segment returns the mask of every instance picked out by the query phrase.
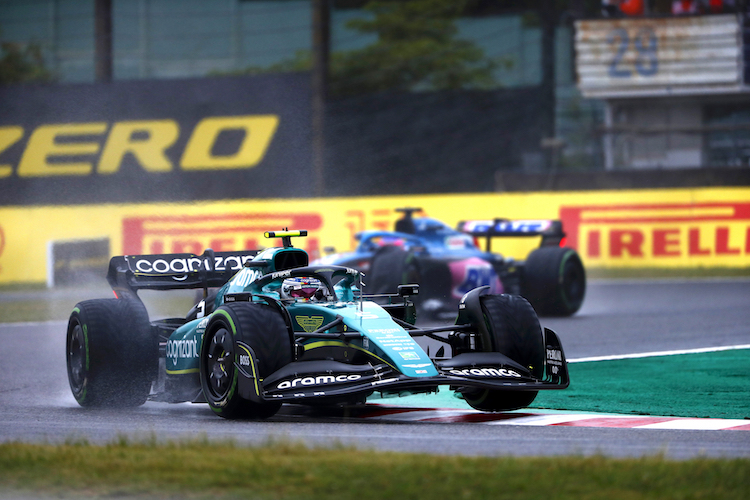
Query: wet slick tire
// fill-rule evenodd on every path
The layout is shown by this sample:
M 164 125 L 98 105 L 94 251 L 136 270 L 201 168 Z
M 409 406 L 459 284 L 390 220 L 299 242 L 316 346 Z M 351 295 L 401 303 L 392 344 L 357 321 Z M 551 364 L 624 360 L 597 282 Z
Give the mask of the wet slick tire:
M 528 256 L 525 262 L 522 289 L 522 295 L 528 299 L 540 315 L 551 316 L 571 316 L 579 310 L 584 300 L 586 285 L 585 271 L 581 260 L 576 251 L 570 248 L 550 247 L 543 247 L 534 250 Z
M 253 367 L 256 371 L 256 387 L 260 388 L 260 382 L 269 375 L 292 361 L 292 350 L 290 337 L 285 323 L 279 311 L 265 304 L 238 302 L 223 305 L 213 313 L 204 333 L 200 356 L 200 376 L 203 393 L 210 407 L 217 415 L 229 419 L 262 419 L 272 417 L 281 407 L 281 402 L 256 402 L 243 399 L 238 392 L 239 368 L 239 354 L 248 354 L 236 343 L 240 340 L 252 350 Z
M 397 292 L 398 285 L 405 284 L 420 284 L 420 289 L 417 295 L 411 296 L 409 300 L 413 302 L 417 308 L 419 317 L 434 318 L 446 310 L 451 302 L 452 277 L 447 261 L 423 255 L 418 256 L 413 252 L 406 251 L 396 245 L 388 245 L 378 250 L 372 259 L 370 269 L 365 280 L 367 293 L 380 294 L 392 294 Z
M 391 245 L 387 245 L 378 250 L 372 259 L 370 269 L 366 279 L 366 283 L 368 287 L 367 293 L 382 294 L 395 293 L 399 284 L 406 284 L 410 280 L 419 280 L 419 274 L 414 261 L 414 256 L 408 252 L 397 246 Z
M 67 329 L 66 350 L 67 372 L 72 393 L 79 404 L 85 407 L 132 407 L 142 405 L 148 398 L 152 382 L 155 378 L 158 362 L 158 344 L 150 325 L 147 312 L 142 303 L 133 300 L 119 299 L 96 299 L 78 303 L 70 316 Z
M 545 350 L 543 336 L 538 318 L 533 308 L 526 299 L 519 295 L 487 295 L 480 298 L 484 319 L 491 336 L 491 346 L 485 346 L 485 351 L 500 352 L 529 369 L 534 377 L 539 378 L 543 377 Z M 469 405 L 478 410 L 489 412 L 509 411 L 526 407 L 532 403 L 539 391 L 510 391 L 480 389 L 464 392 L 463 396 Z

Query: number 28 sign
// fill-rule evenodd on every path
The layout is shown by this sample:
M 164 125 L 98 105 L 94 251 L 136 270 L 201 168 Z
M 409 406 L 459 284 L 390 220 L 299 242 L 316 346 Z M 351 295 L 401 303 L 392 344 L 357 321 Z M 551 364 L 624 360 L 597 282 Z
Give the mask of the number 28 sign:
M 643 96 L 672 95 L 679 93 L 731 91 L 742 92 L 744 87 L 744 67 L 742 63 L 742 21 L 734 14 L 704 16 L 681 16 L 662 18 L 612 18 L 576 21 L 575 45 L 578 86 L 586 98 L 616 98 L 635 95 Z
M 607 41 L 613 49 L 613 56 L 608 68 L 608 75 L 613 78 L 631 78 L 635 76 L 649 77 L 657 74 L 659 70 L 659 63 L 657 57 L 658 44 L 656 34 L 651 27 L 641 27 L 636 30 L 627 30 L 623 28 L 615 28 L 607 34 Z

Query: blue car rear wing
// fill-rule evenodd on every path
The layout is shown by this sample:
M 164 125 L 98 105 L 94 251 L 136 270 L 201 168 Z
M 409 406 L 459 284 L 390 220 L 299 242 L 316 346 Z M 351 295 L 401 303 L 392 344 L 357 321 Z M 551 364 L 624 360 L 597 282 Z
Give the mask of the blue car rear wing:
M 494 237 L 523 237 L 542 236 L 541 246 L 560 246 L 565 236 L 561 220 L 512 220 L 499 218 L 492 220 L 478 220 L 462 221 L 458 223 L 457 230 L 478 238 L 482 237 L 486 238 L 486 251 L 490 252 L 490 240 Z

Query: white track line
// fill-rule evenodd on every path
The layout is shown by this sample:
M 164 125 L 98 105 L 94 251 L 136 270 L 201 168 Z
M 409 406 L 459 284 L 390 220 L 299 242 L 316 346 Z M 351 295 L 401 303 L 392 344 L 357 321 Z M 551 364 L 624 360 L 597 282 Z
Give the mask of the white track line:
M 534 426 L 546 426 L 576 421 L 591 419 L 597 417 L 597 415 L 587 414 L 536 414 L 538 415 L 520 417 L 512 419 L 483 422 L 486 425 L 498 425 L 511 426 L 515 425 Z
M 730 419 L 722 419 L 708 418 L 704 419 L 694 418 L 682 418 L 663 422 L 643 425 L 635 427 L 641 429 L 659 429 L 682 430 L 715 430 L 730 429 L 734 427 L 745 426 L 750 424 L 750 420 Z
M 365 417 L 369 420 L 409 421 L 417 421 L 435 418 L 451 418 L 459 416 L 474 414 L 481 414 L 483 413 L 475 410 L 447 409 L 443 410 L 426 408 L 424 409 L 414 409 L 406 411 L 401 411 L 394 413 L 369 417 Z
M 551 414 L 539 413 L 514 416 L 512 412 L 503 414 L 484 414 L 475 410 L 445 409 L 424 408 L 363 417 L 367 420 L 410 422 L 457 423 L 463 422 L 478 425 L 509 426 L 554 426 L 570 424 L 579 427 L 622 428 L 676 430 L 724 430 L 750 426 L 750 420 L 705 418 L 648 416 L 596 413 L 574 414 Z M 482 421 L 474 421 L 473 416 L 484 415 L 488 418 Z
M 619 355 L 614 355 L 589 357 L 570 359 L 566 360 L 571 363 L 618 360 L 625 359 L 634 359 L 652 357 L 676 355 L 686 354 L 714 352 L 734 350 L 750 349 L 750 344 L 744 345 L 724 346 L 690 349 L 653 352 L 638 353 Z

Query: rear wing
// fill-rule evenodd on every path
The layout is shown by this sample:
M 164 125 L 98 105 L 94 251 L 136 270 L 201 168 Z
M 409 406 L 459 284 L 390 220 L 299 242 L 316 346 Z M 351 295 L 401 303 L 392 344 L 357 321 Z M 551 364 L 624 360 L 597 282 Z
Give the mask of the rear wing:
M 250 260 L 258 254 L 257 250 L 214 252 L 208 248 L 201 256 L 189 253 L 115 256 L 111 258 L 107 275 L 107 281 L 115 292 L 133 293 L 141 289 L 163 290 L 208 288 L 222 286 Z
M 478 238 L 482 237 L 486 238 L 486 251 L 490 252 L 490 242 L 492 237 L 523 237 L 542 236 L 541 246 L 560 246 L 565 236 L 561 220 L 521 220 L 495 219 L 493 220 L 475 220 L 458 222 L 457 230 Z

